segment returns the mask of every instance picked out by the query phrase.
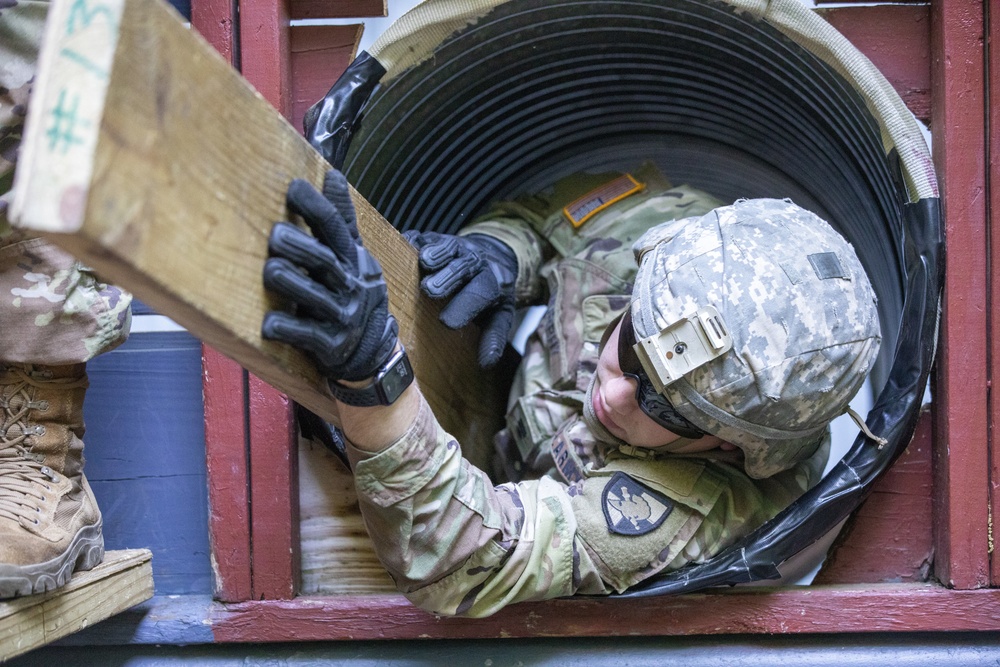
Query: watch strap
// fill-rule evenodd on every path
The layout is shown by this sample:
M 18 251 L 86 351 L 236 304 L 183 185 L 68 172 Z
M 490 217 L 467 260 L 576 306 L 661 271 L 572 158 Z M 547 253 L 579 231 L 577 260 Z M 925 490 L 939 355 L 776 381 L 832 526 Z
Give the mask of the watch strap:
M 329 380 L 328 385 L 332 394 L 338 401 L 353 407 L 371 407 L 381 405 L 391 405 L 413 381 L 414 375 L 405 350 L 401 347 L 377 370 L 375 376 L 368 385 L 361 387 L 348 387 L 334 380 Z
M 348 387 L 333 380 L 328 381 L 329 388 L 332 394 L 338 401 L 347 405 L 357 407 L 372 407 L 382 404 L 377 388 L 377 382 L 374 378 L 367 386 L 361 387 Z

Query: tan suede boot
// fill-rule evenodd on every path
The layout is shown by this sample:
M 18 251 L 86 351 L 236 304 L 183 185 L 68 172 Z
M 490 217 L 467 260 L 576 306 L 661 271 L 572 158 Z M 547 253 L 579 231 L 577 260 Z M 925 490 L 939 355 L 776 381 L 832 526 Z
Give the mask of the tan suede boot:
M 104 553 L 101 515 L 89 485 L 83 474 L 83 399 L 88 383 L 84 364 L 54 367 L 0 363 L 0 599 L 52 590 L 67 583 L 75 569 L 88 570 L 102 561 Z

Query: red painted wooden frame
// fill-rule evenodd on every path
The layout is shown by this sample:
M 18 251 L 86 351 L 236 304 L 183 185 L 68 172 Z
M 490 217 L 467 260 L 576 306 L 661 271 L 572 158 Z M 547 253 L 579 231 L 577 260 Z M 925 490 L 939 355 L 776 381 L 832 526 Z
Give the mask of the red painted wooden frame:
M 290 599 L 296 594 L 299 580 L 298 481 L 295 425 L 290 400 L 207 346 L 203 352 L 206 431 L 212 560 L 216 575 L 216 597 L 224 601 Z M 200 0 L 192 4 L 192 24 L 233 65 L 245 64 L 243 74 L 286 118 L 292 112 L 288 6 L 282 2 L 243 3 L 239 12 L 239 34 L 256 36 L 236 47 L 236 9 L 230 0 Z
M 992 229 L 993 211 L 1000 211 L 1000 13 L 995 2 L 989 16 L 986 32 L 990 48 L 988 54 L 988 72 L 986 105 L 990 132 L 986 143 L 988 174 L 987 226 Z M 989 301 L 986 308 L 990 318 L 990 378 L 1000 378 L 1000 314 L 994 310 L 1000 303 L 1000 271 L 995 260 L 990 276 Z M 1000 558 L 994 557 L 995 541 L 992 531 L 992 517 L 1000 518 L 1000 494 L 997 489 L 1000 482 L 1000 456 L 994 456 L 991 440 L 990 445 L 990 530 L 988 549 L 990 553 L 990 586 L 1000 586 Z M 991 392 L 989 410 L 990 433 L 995 432 L 1000 419 L 1000 400 L 995 392 Z M 990 257 L 1000 259 L 1000 234 L 991 234 Z
M 1000 590 L 990 589 L 958 591 L 928 584 L 884 584 L 876 587 L 837 586 L 704 592 L 671 597 L 635 599 L 607 599 L 579 598 L 513 605 L 486 619 L 440 617 L 422 611 L 398 595 L 301 598 L 292 601 L 254 602 L 216 606 L 210 618 L 216 642 L 259 642 L 391 639 L 647 636 L 738 634 L 990 631 L 1000 628 Z
M 967 589 L 989 585 L 988 518 L 990 476 L 987 392 L 989 380 L 986 301 L 988 294 L 987 202 L 985 197 L 984 24 L 984 3 L 979 0 L 940 0 L 932 4 L 933 100 L 932 134 L 935 138 L 934 158 L 942 192 L 947 250 L 947 261 L 936 385 L 935 491 L 936 577 L 947 585 Z
M 344 18 L 387 16 L 386 0 L 290 0 L 291 19 Z
M 250 434 L 236 425 L 238 410 L 227 409 L 254 381 L 240 379 L 240 390 L 223 386 L 236 375 L 210 351 L 206 351 L 206 410 L 213 548 L 220 581 L 218 599 L 237 602 L 215 606 L 211 620 L 216 641 L 274 641 L 379 638 L 643 635 L 739 633 L 1000 630 L 1000 590 L 952 590 L 936 584 L 825 586 L 776 590 L 750 589 L 641 600 L 564 600 L 518 605 L 486 620 L 445 619 L 429 615 L 395 595 L 281 599 L 294 595 L 297 546 L 293 537 L 297 495 L 294 472 L 294 441 L 267 453 L 256 452 L 255 425 L 262 418 L 279 440 L 291 439 L 289 406 L 278 397 L 262 398 L 254 411 L 266 404 L 269 416 L 250 414 Z M 1000 202 L 997 164 L 991 163 L 987 182 L 987 146 L 1000 156 L 1000 112 L 991 107 L 992 135 L 985 137 L 987 85 L 1000 86 L 1000 57 L 985 52 L 982 40 L 986 17 L 981 0 L 936 0 L 930 7 L 918 5 L 830 9 L 826 16 L 879 65 L 920 119 L 932 118 L 936 159 L 944 198 L 949 259 L 935 397 L 934 476 L 935 575 L 955 589 L 974 589 L 1000 579 L 998 568 L 990 569 L 988 511 L 998 507 L 989 480 L 1000 480 L 1000 463 L 990 468 L 988 426 L 1000 413 L 998 402 L 987 403 L 988 384 L 1000 354 L 993 354 L 992 319 L 985 302 L 1000 285 L 987 274 L 988 205 Z M 287 23 L 299 0 L 242 0 L 241 11 L 243 71 L 277 108 L 299 117 L 303 105 L 288 92 L 307 84 L 295 74 L 296 44 Z M 231 0 L 195 0 L 194 24 L 223 52 L 233 48 Z M 269 492 L 276 497 L 262 516 L 254 501 L 248 510 L 239 497 L 224 497 L 241 478 L 256 500 Z M 270 461 L 282 471 L 274 478 L 253 483 L 253 469 Z M 275 568 L 266 584 L 256 572 L 263 561 Z M 277 534 L 279 547 L 271 554 L 260 540 Z M 1000 16 L 988 26 L 997 44 Z M 992 81 L 985 81 L 988 56 Z M 240 456 L 251 465 L 239 469 Z

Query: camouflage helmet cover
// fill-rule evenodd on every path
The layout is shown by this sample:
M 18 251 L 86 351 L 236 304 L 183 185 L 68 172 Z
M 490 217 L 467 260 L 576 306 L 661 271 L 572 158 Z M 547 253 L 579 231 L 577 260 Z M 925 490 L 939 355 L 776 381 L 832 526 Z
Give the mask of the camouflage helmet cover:
M 649 230 L 633 245 L 639 266 L 633 293 L 632 318 L 637 338 L 651 336 L 708 305 L 717 308 L 734 340 L 732 349 L 667 385 L 662 391 L 679 412 L 702 429 L 738 446 L 745 453 L 744 466 L 750 476 L 764 479 L 810 457 L 819 446 L 831 420 L 843 413 L 867 376 L 877 356 L 881 338 L 874 291 L 851 245 L 824 220 L 786 200 L 759 199 L 739 201 L 699 217 L 667 222 Z

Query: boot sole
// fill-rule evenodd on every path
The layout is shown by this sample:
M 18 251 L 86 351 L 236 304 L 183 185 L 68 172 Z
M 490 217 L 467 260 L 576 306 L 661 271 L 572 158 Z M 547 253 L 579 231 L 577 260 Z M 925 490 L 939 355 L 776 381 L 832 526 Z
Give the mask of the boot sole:
M 74 571 L 79 570 L 83 571 L 91 569 L 100 563 L 104 556 L 104 544 L 101 521 L 91 526 L 85 526 L 78 531 L 69 547 L 63 554 L 46 562 L 21 566 L 0 564 L 0 599 L 12 598 L 40 593 L 53 590 L 68 583 Z

